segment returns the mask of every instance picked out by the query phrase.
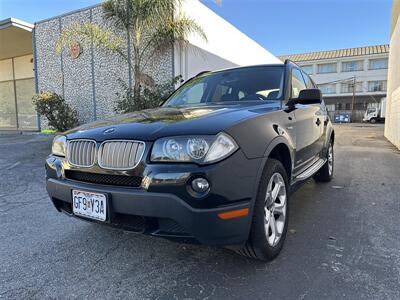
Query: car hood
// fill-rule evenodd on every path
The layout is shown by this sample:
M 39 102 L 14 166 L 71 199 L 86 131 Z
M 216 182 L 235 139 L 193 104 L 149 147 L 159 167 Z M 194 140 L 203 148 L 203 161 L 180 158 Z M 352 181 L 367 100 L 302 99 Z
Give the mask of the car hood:
M 127 114 L 119 115 L 100 121 L 85 124 L 65 133 L 68 139 L 94 139 L 100 142 L 104 140 L 113 139 L 135 139 L 145 141 L 152 141 L 161 137 L 181 135 L 213 135 L 225 130 L 241 121 L 258 115 L 264 113 L 280 109 L 280 102 L 272 102 L 267 104 L 258 102 L 256 103 L 248 103 L 242 104 L 202 106 L 179 108 L 162 107 L 154 109 L 149 109 Z

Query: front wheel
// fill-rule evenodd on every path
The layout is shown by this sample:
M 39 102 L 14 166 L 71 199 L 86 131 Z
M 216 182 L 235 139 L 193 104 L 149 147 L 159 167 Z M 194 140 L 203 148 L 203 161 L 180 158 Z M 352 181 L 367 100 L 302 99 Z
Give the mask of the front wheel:
M 331 140 L 328 147 L 326 159 L 326 162 L 321 168 L 314 176 L 314 180 L 318 182 L 330 182 L 333 176 L 334 160 L 333 144 L 332 140 Z
M 371 124 L 375 124 L 377 121 L 377 119 L 376 118 L 372 118 L 370 121 Z
M 286 235 L 288 225 L 289 207 L 289 190 L 287 174 L 285 169 L 280 161 L 273 159 L 268 160 L 261 179 L 258 194 L 255 203 L 251 230 L 249 238 L 244 247 L 237 251 L 239 254 L 256 259 L 267 261 L 274 259 L 280 252 L 283 246 Z

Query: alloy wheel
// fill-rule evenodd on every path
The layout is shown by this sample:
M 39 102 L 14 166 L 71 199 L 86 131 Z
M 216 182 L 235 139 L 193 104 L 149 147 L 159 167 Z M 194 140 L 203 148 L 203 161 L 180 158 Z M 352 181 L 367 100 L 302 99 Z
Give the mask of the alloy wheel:
M 271 177 L 268 184 L 266 193 L 264 211 L 264 222 L 266 237 L 269 245 L 273 247 L 277 245 L 280 240 L 284 230 L 286 218 L 287 200 L 285 181 L 280 173 L 274 173 Z
M 333 172 L 333 159 L 334 161 L 333 154 L 333 146 L 334 145 L 330 144 L 328 150 L 328 155 L 327 160 L 328 158 L 328 167 L 329 175 L 331 176 Z

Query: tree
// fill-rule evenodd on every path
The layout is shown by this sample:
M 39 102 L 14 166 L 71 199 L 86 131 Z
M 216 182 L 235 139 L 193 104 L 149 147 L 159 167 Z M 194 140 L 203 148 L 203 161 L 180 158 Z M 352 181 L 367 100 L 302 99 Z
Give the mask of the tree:
M 145 71 L 151 61 L 154 60 L 154 56 L 162 54 L 170 47 L 177 43 L 182 46 L 187 45 L 187 39 L 190 34 L 196 34 L 207 41 L 206 35 L 200 26 L 193 20 L 187 17 L 181 13 L 177 14 L 179 5 L 181 5 L 182 0 L 109 0 L 102 3 L 102 8 L 104 13 L 104 17 L 109 20 L 118 28 L 130 33 L 131 39 L 132 59 L 133 63 L 131 66 L 134 77 L 133 95 L 134 107 L 140 109 L 146 107 L 142 93 L 142 85 L 146 85 L 146 81 L 149 77 Z M 112 53 L 118 54 L 126 60 L 128 60 L 123 40 L 110 31 L 108 31 L 95 24 L 89 23 L 81 24 L 75 23 L 62 32 L 56 46 L 56 52 L 60 53 L 64 47 L 69 47 L 78 39 L 84 45 L 89 46 L 92 44 L 96 47 L 104 49 Z

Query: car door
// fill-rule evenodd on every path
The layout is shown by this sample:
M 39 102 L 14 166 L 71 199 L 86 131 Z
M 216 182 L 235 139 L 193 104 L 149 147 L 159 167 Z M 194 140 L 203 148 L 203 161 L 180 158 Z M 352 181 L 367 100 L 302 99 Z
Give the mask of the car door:
M 324 102 L 323 100 L 320 105 L 316 104 L 313 105 L 319 108 L 316 112 L 314 117 L 315 121 L 316 126 L 317 124 L 316 131 L 316 135 L 318 132 L 318 141 L 316 145 L 317 150 L 316 148 L 317 153 L 321 153 L 323 149 L 326 138 L 327 128 L 329 118 L 328 116 L 328 112 Z M 308 75 L 303 71 L 301 71 L 306 84 L 307 89 L 308 88 L 318 88 L 317 86 Z
M 313 104 L 309 105 L 296 104 L 294 109 L 296 142 L 296 149 L 294 175 L 301 173 L 312 165 L 318 158 L 319 151 L 318 146 L 320 135 L 320 126 L 322 121 L 319 119 L 320 105 Z M 303 77 L 300 69 L 293 67 L 291 73 L 291 98 L 294 99 L 298 98 L 300 91 L 307 88 L 306 84 Z

